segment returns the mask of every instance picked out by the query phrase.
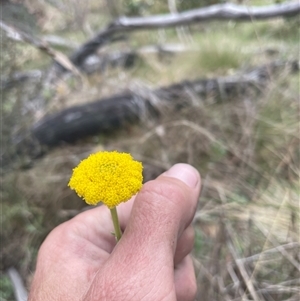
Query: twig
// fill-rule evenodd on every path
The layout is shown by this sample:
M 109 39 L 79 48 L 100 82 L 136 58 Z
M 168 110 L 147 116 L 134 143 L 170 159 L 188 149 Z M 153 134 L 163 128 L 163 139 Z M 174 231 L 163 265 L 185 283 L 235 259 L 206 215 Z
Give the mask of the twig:
M 298 287 L 287 287 L 279 285 L 271 285 L 267 287 L 262 289 L 260 289 L 256 292 L 265 293 L 270 293 L 270 292 L 274 294 L 274 293 L 278 294 L 287 293 L 296 293 L 300 294 L 300 288 Z
M 45 41 L 51 45 L 61 47 L 70 49 L 74 50 L 74 49 L 78 48 L 79 45 L 78 44 L 73 42 L 73 41 L 68 40 L 59 36 L 51 35 L 46 35 L 41 37 L 42 40 Z
M 266 231 L 256 220 L 256 227 L 264 234 L 267 239 L 267 241 L 271 242 L 284 257 L 300 272 L 300 264 L 287 252 L 285 248 L 280 248 L 279 242 L 275 238 L 271 237 L 270 232 Z
M 7 273 L 12 283 L 13 288 L 16 301 L 27 301 L 28 295 L 24 285 L 21 277 L 17 270 L 14 268 L 12 267 L 8 269 Z
M 278 285 L 283 286 L 293 286 L 291 285 L 298 286 L 299 288 L 300 282 L 300 278 L 296 278 L 298 279 L 293 279 L 281 282 L 282 283 L 278 283 Z M 270 285 L 269 283 L 261 283 L 262 286 L 269 287 Z M 274 286 L 276 285 L 271 285 L 273 286 Z
M 226 234 L 230 237 L 225 241 L 227 242 L 227 246 L 239 270 L 247 288 L 252 297 L 254 301 L 258 301 L 262 300 L 262 299 L 255 289 L 254 287 L 251 279 L 247 272 L 243 262 L 240 261 L 234 247 L 232 243 L 231 232 L 228 228 L 230 226 L 226 223 L 225 222 L 225 226 Z M 245 294 L 242 298 L 243 301 L 245 296 Z
M 239 261 L 246 262 L 251 262 L 259 260 L 265 255 L 269 254 L 278 253 L 278 252 L 282 253 L 282 250 L 293 249 L 300 246 L 300 244 L 297 242 L 293 242 L 287 244 L 278 246 L 274 248 L 266 250 L 258 254 L 253 255 L 249 257 L 244 258 L 240 258 Z
M 47 42 L 38 38 L 34 37 L 33 36 L 18 29 L 7 24 L 0 20 L 0 27 L 7 33 L 7 37 L 13 40 L 22 42 L 27 43 L 31 45 L 45 53 L 49 56 L 58 64 L 67 70 L 80 77 L 82 77 L 78 69 L 74 65 L 68 57 L 62 53 L 51 48 Z
M 233 288 L 236 297 L 237 295 L 238 291 L 239 292 L 241 297 L 242 295 L 241 288 L 241 284 L 239 279 L 234 270 L 233 267 L 232 263 L 228 263 L 227 265 L 227 269 L 228 273 L 230 276 L 233 282 L 232 290 Z

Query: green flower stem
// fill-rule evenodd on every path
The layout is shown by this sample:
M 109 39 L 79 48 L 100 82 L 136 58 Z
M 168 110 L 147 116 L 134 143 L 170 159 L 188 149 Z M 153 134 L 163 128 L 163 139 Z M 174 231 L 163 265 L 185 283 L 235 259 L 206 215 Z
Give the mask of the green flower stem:
M 116 238 L 117 243 L 121 238 L 122 234 L 122 233 L 119 222 L 118 217 L 117 211 L 116 207 L 114 207 L 110 209 L 113 222 L 115 232 L 114 234 Z

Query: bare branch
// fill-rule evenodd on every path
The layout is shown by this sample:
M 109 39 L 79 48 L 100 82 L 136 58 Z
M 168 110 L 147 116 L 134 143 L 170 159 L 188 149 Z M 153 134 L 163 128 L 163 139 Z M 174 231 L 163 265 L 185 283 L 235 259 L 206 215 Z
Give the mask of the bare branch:
M 47 42 L 22 31 L 11 26 L 0 20 L 0 26 L 6 33 L 7 37 L 13 40 L 22 42 L 27 43 L 31 45 L 45 53 L 53 59 L 54 61 L 65 69 L 74 73 L 75 75 L 80 76 L 80 73 L 67 56 L 62 53 L 51 48 Z
M 49 44 L 53 46 L 55 46 L 70 49 L 74 50 L 74 49 L 78 48 L 79 45 L 78 44 L 64 38 L 58 36 L 52 35 L 47 35 L 40 37 Z
M 74 65 L 80 68 L 83 64 L 85 59 L 96 52 L 98 48 L 110 42 L 114 34 L 122 32 L 126 32 L 145 29 L 153 29 L 177 26 L 203 22 L 214 20 L 226 20 L 249 21 L 254 19 L 259 20 L 280 17 L 296 16 L 300 11 L 300 4 L 299 0 L 294 2 L 288 2 L 274 5 L 258 7 L 241 6 L 229 3 L 224 4 L 220 4 L 175 14 L 158 15 L 146 17 L 121 17 L 110 24 L 96 35 L 95 37 L 88 41 L 72 54 L 70 58 Z

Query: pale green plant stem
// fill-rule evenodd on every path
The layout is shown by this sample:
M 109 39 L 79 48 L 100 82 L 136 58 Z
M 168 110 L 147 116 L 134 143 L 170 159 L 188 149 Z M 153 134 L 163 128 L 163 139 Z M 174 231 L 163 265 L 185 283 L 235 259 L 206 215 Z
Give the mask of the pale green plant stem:
M 115 232 L 114 234 L 117 242 L 121 239 L 122 233 L 119 222 L 118 217 L 117 211 L 116 207 L 114 207 L 110 209 L 111 214 L 113 222 Z

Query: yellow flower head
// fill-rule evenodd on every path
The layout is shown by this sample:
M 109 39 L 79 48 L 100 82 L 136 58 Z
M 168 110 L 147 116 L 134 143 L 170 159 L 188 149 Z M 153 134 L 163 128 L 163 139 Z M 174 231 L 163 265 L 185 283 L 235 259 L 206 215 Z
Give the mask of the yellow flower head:
M 72 189 L 90 205 L 95 205 L 100 202 L 102 202 L 110 208 L 112 208 L 123 202 L 127 201 L 141 189 L 143 180 L 142 171 L 143 167 L 141 163 L 137 161 L 134 161 L 131 155 L 127 153 L 118 153 L 117 151 L 109 152 L 105 151 L 92 154 L 86 159 L 82 160 L 77 167 L 73 169 L 73 173 L 69 182 L 68 186 Z

